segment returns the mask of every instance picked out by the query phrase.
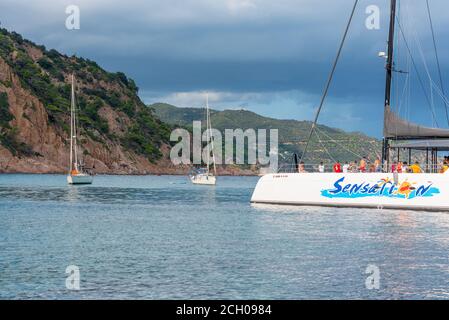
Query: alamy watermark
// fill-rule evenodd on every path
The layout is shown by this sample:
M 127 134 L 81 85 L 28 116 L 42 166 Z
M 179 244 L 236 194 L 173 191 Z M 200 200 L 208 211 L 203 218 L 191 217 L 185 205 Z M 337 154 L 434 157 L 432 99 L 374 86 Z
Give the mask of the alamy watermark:
M 76 5 L 70 5 L 66 7 L 65 12 L 68 16 L 65 21 L 65 25 L 68 30 L 79 30 L 80 28 L 80 10 L 78 6 Z
M 368 16 L 365 21 L 365 25 L 368 30 L 379 30 L 380 28 L 380 8 L 376 5 L 369 5 L 368 7 L 367 5 L 365 12 Z
M 256 165 L 269 166 L 272 172 L 277 172 L 278 168 L 278 129 L 257 129 L 257 133 L 255 129 L 224 129 L 224 140 L 222 132 L 216 129 L 209 129 L 202 132 L 201 121 L 194 121 L 193 124 L 192 134 L 185 129 L 175 129 L 170 136 L 170 141 L 177 142 L 172 148 L 170 154 L 170 158 L 173 164 L 178 165 L 182 164 L 186 165 L 195 164 L 211 164 L 214 162 L 218 165 L 223 164 Z
M 373 264 L 369 264 L 365 270 L 365 274 L 369 274 L 365 281 L 365 285 L 366 289 L 371 290 L 375 290 L 373 289 L 379 290 L 380 288 L 380 271 L 379 267 Z
M 65 284 L 67 289 L 70 290 L 76 290 L 76 291 L 80 290 L 80 270 L 78 266 L 74 265 L 70 265 L 66 267 L 65 273 L 69 275 L 66 279 Z

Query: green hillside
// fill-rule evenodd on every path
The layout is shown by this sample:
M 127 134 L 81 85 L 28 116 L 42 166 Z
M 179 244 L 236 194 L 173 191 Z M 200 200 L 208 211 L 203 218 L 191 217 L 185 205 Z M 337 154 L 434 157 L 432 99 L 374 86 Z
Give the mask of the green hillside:
M 244 130 L 249 128 L 258 129 L 279 129 L 279 134 L 280 152 L 282 162 L 287 163 L 291 162 L 294 153 L 301 154 L 311 127 L 311 121 L 282 120 L 265 117 L 250 111 L 244 110 L 225 110 L 223 111 L 211 110 L 211 119 L 213 127 L 223 132 L 226 129 L 233 129 L 240 128 Z M 357 132 L 346 132 L 342 130 L 322 125 L 318 125 L 318 135 L 315 134 L 311 142 L 309 151 L 305 159 L 307 163 L 316 163 L 323 161 L 330 163 L 335 160 L 344 161 L 353 161 L 362 156 L 368 156 L 375 159 L 381 149 L 381 142 L 376 139 Z M 160 103 L 149 105 L 161 120 L 169 124 L 187 127 L 192 127 L 192 121 L 199 120 L 203 120 L 205 114 L 204 109 L 198 108 L 179 108 L 168 104 Z

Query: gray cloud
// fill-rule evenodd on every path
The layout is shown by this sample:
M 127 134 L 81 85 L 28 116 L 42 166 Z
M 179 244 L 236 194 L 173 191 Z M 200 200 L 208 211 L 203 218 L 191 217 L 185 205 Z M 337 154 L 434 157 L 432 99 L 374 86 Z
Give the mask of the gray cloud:
M 310 117 L 312 112 L 298 112 L 297 110 L 312 110 L 317 103 L 352 4 L 352 0 L 283 0 L 279 1 L 259 0 L 154 0 L 150 1 L 138 0 L 121 1 L 115 0 L 34 0 L 1 0 L 0 5 L 0 20 L 4 26 L 20 33 L 34 41 L 70 54 L 74 53 L 97 61 L 108 70 L 126 72 L 138 82 L 144 100 L 151 102 L 155 99 L 191 93 L 190 98 L 205 90 L 224 93 L 221 108 L 227 103 L 232 107 L 244 105 L 253 110 L 272 116 Z M 378 135 L 381 131 L 384 71 L 382 60 L 377 57 L 377 52 L 385 49 L 388 23 L 388 0 L 361 0 L 330 94 L 330 102 L 326 106 L 323 121 Z M 406 31 L 410 31 L 412 24 L 419 34 L 431 71 L 435 72 L 432 48 L 424 1 L 420 0 L 400 1 L 401 13 L 407 14 L 400 17 Z M 449 47 L 446 40 L 449 30 L 449 21 L 444 17 L 449 5 L 443 0 L 431 0 L 443 69 L 448 72 Z M 72 3 L 81 8 L 81 30 L 69 31 L 65 29 L 65 7 Z M 374 4 L 381 8 L 381 30 L 370 31 L 365 28 L 365 7 Z M 417 94 L 414 100 L 421 111 L 411 115 L 430 123 L 423 107 L 423 95 Z M 398 67 L 405 68 L 404 47 L 400 47 Z M 325 114 L 341 116 L 341 121 Z M 234 102 L 224 99 L 233 95 Z M 414 92 L 420 91 L 415 83 Z M 443 106 L 436 105 L 440 113 Z M 415 50 L 417 43 L 411 43 Z M 355 119 L 362 119 L 358 125 Z M 300 94 L 294 99 L 295 92 Z

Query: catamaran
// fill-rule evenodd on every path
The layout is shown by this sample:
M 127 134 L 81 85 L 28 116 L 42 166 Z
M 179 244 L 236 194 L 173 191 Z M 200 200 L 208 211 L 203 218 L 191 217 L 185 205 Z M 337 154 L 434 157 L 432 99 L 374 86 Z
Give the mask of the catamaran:
M 193 184 L 208 185 L 216 185 L 216 164 L 214 152 L 214 148 L 213 139 L 211 135 L 211 131 L 212 129 L 211 124 L 210 111 L 208 101 L 208 94 L 206 97 L 206 166 L 195 170 L 191 173 L 190 178 Z M 210 169 L 211 165 L 211 161 L 213 170 Z
M 71 80 L 71 114 L 70 137 L 70 161 L 69 172 L 67 178 L 68 184 L 92 184 L 93 180 L 93 176 L 91 172 L 88 172 L 83 164 L 80 160 L 78 154 L 78 141 L 77 118 L 77 112 L 75 96 L 75 83 L 74 76 L 72 73 Z
M 386 59 L 386 84 L 384 106 L 384 134 L 382 152 L 382 172 L 367 173 L 365 172 L 351 173 L 293 172 L 280 172 L 273 174 L 268 174 L 259 179 L 251 198 L 252 203 L 296 205 L 303 205 L 404 209 L 449 211 L 449 170 L 438 170 L 438 152 L 449 152 L 449 130 L 436 127 L 428 127 L 416 124 L 403 118 L 391 108 L 391 90 L 393 73 L 401 74 L 400 70 L 396 70 L 393 58 L 395 39 L 395 27 L 400 21 L 395 21 L 397 16 L 397 0 L 391 0 L 390 7 L 390 21 L 388 43 L 388 52 L 378 55 Z M 401 151 L 408 151 L 408 161 L 411 162 L 411 150 L 418 150 L 426 155 L 426 167 L 423 173 L 412 173 L 389 169 L 392 156 L 397 155 L 397 162 L 401 161 L 400 157 Z M 301 157 L 306 153 L 308 144 L 317 124 L 318 117 L 329 88 L 358 1 L 355 1 L 339 50 L 336 57 L 311 129 L 308 142 Z M 435 91 L 441 94 L 447 110 L 448 100 L 444 95 L 443 85 L 437 86 L 433 84 Z M 429 164 L 429 151 L 431 155 L 431 164 Z M 430 19 L 430 10 L 428 6 L 428 11 Z M 436 45 L 435 52 L 437 57 Z

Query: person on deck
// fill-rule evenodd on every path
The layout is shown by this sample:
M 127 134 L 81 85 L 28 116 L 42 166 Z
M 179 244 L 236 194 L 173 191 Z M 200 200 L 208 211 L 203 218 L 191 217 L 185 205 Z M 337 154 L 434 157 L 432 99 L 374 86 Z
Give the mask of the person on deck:
M 352 172 L 351 173 L 355 171 L 355 167 L 356 167 L 354 163 L 355 162 L 350 161 L 352 162 L 349 163 L 348 172 Z
M 381 161 L 379 157 L 378 156 L 374 162 L 375 172 L 381 172 Z
M 366 168 L 367 164 L 366 157 L 364 157 L 360 160 L 359 171 L 363 173 L 366 172 Z
M 403 172 L 403 168 L 402 163 L 400 160 L 397 164 L 397 166 L 396 170 L 398 173 L 402 173 Z
M 299 165 L 298 169 L 299 173 L 306 173 L 305 166 L 304 162 L 301 162 Z
M 350 166 L 348 162 L 346 161 L 343 166 L 343 173 L 348 173 L 349 171 Z
M 421 167 L 420 166 L 418 161 L 417 161 L 412 165 L 411 164 L 410 169 L 412 173 L 423 173 L 423 171 Z
M 356 159 L 352 164 L 351 172 L 356 173 L 360 172 L 359 171 L 358 162 Z
M 397 163 L 396 161 L 392 163 L 391 168 L 391 172 L 393 173 L 397 172 Z
M 407 162 L 404 162 L 402 166 L 402 170 L 404 173 L 408 173 L 410 170 Z
M 333 167 L 333 171 L 336 173 L 341 173 L 342 171 L 341 165 L 338 160 L 334 165 Z
M 320 162 L 319 167 L 318 165 L 318 170 L 320 173 L 324 173 L 325 172 L 325 168 L 323 162 Z

